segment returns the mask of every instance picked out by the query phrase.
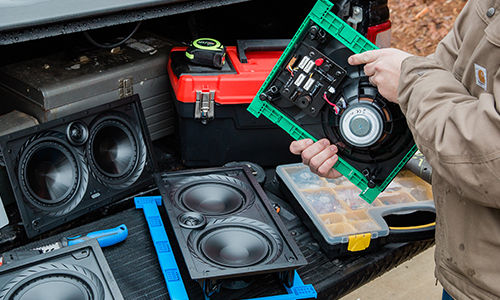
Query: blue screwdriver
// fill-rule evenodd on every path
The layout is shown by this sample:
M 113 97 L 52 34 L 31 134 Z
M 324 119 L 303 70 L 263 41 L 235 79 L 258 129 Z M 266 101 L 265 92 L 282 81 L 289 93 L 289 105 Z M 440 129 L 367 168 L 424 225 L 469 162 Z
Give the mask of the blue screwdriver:
M 126 238 L 128 234 L 128 228 L 123 224 L 114 228 L 91 232 L 85 235 L 81 235 L 73 237 L 64 237 L 59 241 L 54 243 L 32 249 L 37 250 L 41 253 L 46 253 L 66 246 L 70 246 L 92 239 L 96 239 L 101 247 L 105 247 L 116 244 L 122 241 Z

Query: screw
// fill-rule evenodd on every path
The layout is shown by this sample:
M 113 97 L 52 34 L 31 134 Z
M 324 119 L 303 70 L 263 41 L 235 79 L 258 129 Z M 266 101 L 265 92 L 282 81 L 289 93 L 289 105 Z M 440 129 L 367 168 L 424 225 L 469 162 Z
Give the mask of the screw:
M 355 7 L 353 10 L 353 14 L 355 15 L 359 15 L 361 13 L 361 9 L 359 7 Z
M 315 112 L 315 108 L 313 107 L 311 107 L 310 110 L 311 113 L 314 113 Z

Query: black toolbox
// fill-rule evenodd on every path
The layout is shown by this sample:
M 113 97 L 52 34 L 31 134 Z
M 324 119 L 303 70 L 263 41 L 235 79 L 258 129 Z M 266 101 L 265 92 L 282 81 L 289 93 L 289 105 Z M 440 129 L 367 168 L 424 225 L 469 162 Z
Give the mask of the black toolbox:
M 179 120 L 179 136 L 181 147 L 181 157 L 186 165 L 195 167 L 208 166 L 220 166 L 233 161 L 250 161 L 263 166 L 272 166 L 300 161 L 300 157 L 290 153 L 289 146 L 293 139 L 285 132 L 268 120 L 263 118 L 257 119 L 246 110 L 256 93 L 279 58 L 289 40 L 238 40 L 236 46 L 227 46 L 226 62 L 222 69 L 195 65 L 187 62 L 184 47 L 173 48 L 169 56 L 168 71 L 175 99 L 175 106 Z

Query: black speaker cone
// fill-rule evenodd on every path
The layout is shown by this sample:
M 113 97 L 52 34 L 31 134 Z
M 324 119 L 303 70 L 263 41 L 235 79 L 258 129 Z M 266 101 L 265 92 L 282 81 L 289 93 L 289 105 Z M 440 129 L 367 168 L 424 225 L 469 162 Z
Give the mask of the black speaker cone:
M 192 211 L 208 215 L 225 215 L 240 212 L 252 205 L 255 200 L 255 195 L 248 185 L 237 179 L 230 177 L 218 175 L 208 175 L 206 176 L 194 176 L 178 182 L 171 188 L 170 192 L 171 198 L 177 206 L 185 210 Z
M 105 295 L 102 283 L 98 277 L 90 270 L 78 265 L 69 265 L 58 263 L 43 264 L 32 267 L 20 273 L 5 285 L 0 292 L 0 299 L 13 300 L 104 300 Z
M 140 176 L 145 167 L 146 157 L 146 147 L 139 124 L 135 124 L 129 120 L 127 116 L 117 112 L 108 112 L 99 116 L 91 128 L 87 150 L 90 166 L 95 176 L 100 182 L 109 187 L 115 189 L 122 189 L 131 186 Z
M 217 264 L 232 267 L 238 267 L 255 265 L 260 262 L 269 255 L 270 249 L 269 241 L 264 236 L 253 230 L 242 227 L 232 227 L 230 228 L 223 228 L 206 235 L 200 244 L 200 249 L 205 256 Z
M 47 132 L 36 136 L 28 141 L 21 149 L 18 170 L 19 181 L 21 184 L 21 189 L 29 203 L 48 214 L 55 215 L 62 215 L 69 212 L 80 203 L 86 188 L 88 181 L 88 172 L 83 160 L 83 152 L 67 143 L 64 135 L 56 132 Z
M 283 242 L 281 237 L 277 231 L 268 225 L 259 221 L 252 219 L 240 217 L 232 217 L 225 219 L 216 219 L 211 221 L 203 230 L 192 232 L 188 239 L 188 244 L 193 255 L 206 263 L 216 266 L 238 268 L 270 263 L 278 256 L 280 255 L 283 249 Z
M 106 175 L 112 177 L 117 177 L 122 176 L 128 172 L 133 167 L 135 151 L 135 144 L 133 138 L 130 133 L 118 127 L 112 126 L 106 126 L 97 133 L 94 138 L 92 150 L 98 168 Z
M 28 283 L 20 288 L 10 299 L 17 300 L 89 300 L 94 298 L 91 295 L 88 287 L 84 282 L 72 277 L 68 277 L 50 276 L 52 277 L 47 277 Z
M 242 206 L 245 200 L 242 194 L 237 189 L 220 184 L 211 183 L 201 184 L 202 185 L 192 187 L 183 192 L 183 196 L 181 201 L 188 209 L 202 213 L 212 214 L 227 214 L 233 212 Z
M 48 144 L 42 144 L 40 148 L 32 155 L 27 164 L 27 177 L 28 185 L 35 195 L 47 203 L 57 203 L 67 195 L 76 184 L 77 178 L 75 178 L 78 173 L 77 171 L 78 167 L 73 158 L 66 149 L 57 149 L 57 146 Z

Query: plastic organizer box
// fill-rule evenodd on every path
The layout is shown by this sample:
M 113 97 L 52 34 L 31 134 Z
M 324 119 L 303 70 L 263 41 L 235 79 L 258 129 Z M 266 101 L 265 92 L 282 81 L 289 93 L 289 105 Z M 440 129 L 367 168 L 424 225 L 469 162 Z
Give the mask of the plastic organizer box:
M 354 252 L 367 251 L 391 242 L 405 242 L 430 239 L 434 238 L 435 216 L 435 209 L 432 197 L 431 185 L 407 170 L 401 170 L 387 188 L 370 204 L 359 196 L 360 189 L 344 177 L 336 179 L 325 179 L 309 171 L 308 167 L 301 163 L 278 166 L 276 170 L 280 183 L 280 187 L 287 197 L 298 214 L 309 228 L 321 247 L 329 257 L 333 257 Z

